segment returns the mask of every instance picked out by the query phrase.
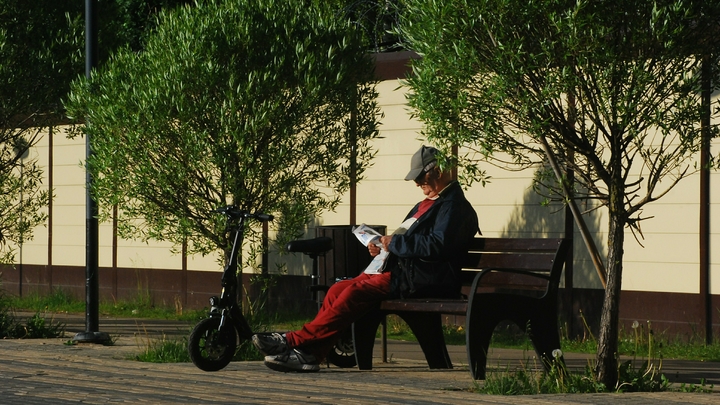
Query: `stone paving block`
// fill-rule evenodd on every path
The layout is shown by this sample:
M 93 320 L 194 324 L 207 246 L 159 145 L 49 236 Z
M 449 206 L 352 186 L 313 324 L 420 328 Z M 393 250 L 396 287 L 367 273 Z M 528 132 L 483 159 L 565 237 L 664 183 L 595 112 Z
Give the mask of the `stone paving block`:
M 143 349 L 130 338 L 120 337 L 114 346 L 87 345 L 67 346 L 64 339 L 30 340 L 0 340 L 0 404 L 64 404 L 75 403 L 110 404 L 118 403 L 149 404 L 264 404 L 287 403 L 310 404 L 455 404 L 465 403 L 482 404 L 557 405 L 570 404 L 601 404 L 610 403 L 623 405 L 668 404 L 720 404 L 720 394 L 678 393 L 596 394 L 523 396 L 489 396 L 469 391 L 475 385 L 466 369 L 462 367 L 451 370 L 429 370 L 422 361 L 399 359 L 390 364 L 378 363 L 373 371 L 360 371 L 356 369 L 322 368 L 320 372 L 307 374 L 278 373 L 268 369 L 260 362 L 234 362 L 221 371 L 211 373 L 203 372 L 190 363 L 166 364 L 143 363 L 126 359 Z

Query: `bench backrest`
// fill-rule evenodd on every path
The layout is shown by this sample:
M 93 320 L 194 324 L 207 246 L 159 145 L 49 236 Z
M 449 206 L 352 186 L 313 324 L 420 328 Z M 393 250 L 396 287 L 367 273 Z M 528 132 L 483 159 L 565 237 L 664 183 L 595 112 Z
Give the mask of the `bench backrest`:
M 570 246 L 570 241 L 562 238 L 494 238 L 478 237 L 473 240 L 462 272 L 464 284 L 469 285 L 479 270 L 490 269 L 502 269 L 504 272 L 494 272 L 483 277 L 482 285 L 487 287 L 504 288 L 510 286 L 514 289 L 541 291 L 543 293 L 555 293 L 560 279 L 567 251 Z M 527 277 L 528 272 L 538 277 Z

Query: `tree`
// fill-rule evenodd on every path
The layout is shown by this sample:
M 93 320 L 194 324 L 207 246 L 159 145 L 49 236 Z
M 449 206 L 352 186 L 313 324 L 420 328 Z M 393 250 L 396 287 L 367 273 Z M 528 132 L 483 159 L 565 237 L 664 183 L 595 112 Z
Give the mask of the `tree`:
M 399 0 L 313 0 L 326 4 L 333 9 L 337 17 L 347 19 L 360 30 L 364 42 L 369 50 L 376 52 L 388 52 L 400 50 L 398 38 L 394 34 L 393 29 L 396 25 L 400 10 Z
M 38 142 L 43 133 L 58 122 L 60 115 L 61 97 L 69 87 L 70 80 L 81 70 L 80 38 L 82 31 L 81 21 L 77 17 L 75 1 L 42 0 L 30 2 L 19 0 L 0 0 L 0 253 L 0 263 L 11 263 L 14 259 L 14 249 L 4 242 L 11 241 L 18 245 L 32 238 L 33 227 L 44 223 L 47 214 L 41 209 L 47 205 L 50 192 L 41 188 L 42 171 L 37 162 L 27 151 Z
M 82 128 L 90 137 L 94 153 L 86 164 L 95 179 L 93 191 L 105 219 L 116 205 L 119 211 L 120 234 L 124 237 L 170 241 L 177 245 L 188 242 L 188 253 L 208 253 L 222 248 L 227 256 L 231 245 L 222 220 L 210 211 L 230 203 L 246 210 L 277 214 L 278 240 L 296 237 L 300 229 L 320 211 L 336 207 L 340 194 L 349 188 L 351 168 L 361 177 L 373 153 L 367 142 L 377 135 L 378 110 L 369 54 L 365 53 L 351 26 L 334 18 L 329 9 L 305 6 L 303 1 L 243 0 L 222 2 L 207 1 L 161 14 L 156 31 L 147 38 L 143 51 L 135 52 L 126 48 L 116 53 L 88 80 L 75 81 L 66 103 L 69 116 L 90 123 Z
M 194 5 L 195 0 L 112 0 L 98 2 L 99 49 L 101 62 L 105 60 L 119 48 L 126 46 L 133 50 L 138 51 L 142 49 L 145 40 L 152 33 L 156 26 L 158 14 L 163 10 L 168 10 L 185 5 L 189 6 Z
M 84 3 L 74 0 L 0 0 L 0 191 L 0 263 L 11 263 L 14 259 L 14 248 L 4 242 L 10 241 L 17 245 L 32 238 L 32 229 L 43 223 L 47 216 L 43 209 L 52 193 L 42 189 L 42 171 L 30 151 L 46 133 L 52 133 L 52 128 L 65 120 L 61 100 L 67 94 L 72 80 L 82 74 L 84 59 L 83 49 Z M 160 9 L 191 3 L 192 0 L 115 0 L 100 2 L 101 27 L 100 40 L 103 61 L 120 46 L 129 46 L 137 50 L 142 48 L 143 38 L 154 28 L 155 18 Z
M 439 2 L 407 0 L 400 30 L 407 46 L 424 56 L 414 66 L 415 75 L 407 81 L 412 91 L 409 101 L 426 127 L 426 135 L 434 144 L 467 146 L 470 152 L 460 157 L 471 178 L 483 176 L 477 161 L 484 160 L 507 166 L 536 167 L 553 158 L 575 173 L 577 184 L 571 185 L 572 195 L 557 193 L 563 198 L 587 198 L 608 211 L 607 278 L 597 356 L 597 378 L 611 388 L 617 380 L 618 319 L 626 226 L 639 234 L 643 206 L 659 199 L 696 169 L 693 164 L 701 143 L 700 73 L 703 55 L 718 57 L 718 3 L 686 0 L 648 2 L 639 0 L 573 1 L 460 0 Z

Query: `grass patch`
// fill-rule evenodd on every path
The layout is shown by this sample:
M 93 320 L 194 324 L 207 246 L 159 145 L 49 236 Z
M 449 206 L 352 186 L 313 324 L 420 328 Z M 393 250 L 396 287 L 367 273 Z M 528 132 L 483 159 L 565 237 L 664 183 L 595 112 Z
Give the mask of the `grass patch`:
M 569 372 L 562 360 L 563 352 L 559 349 L 553 352 L 554 359 L 545 368 L 535 362 L 531 365 L 527 359 L 523 366 L 516 370 L 507 370 L 500 372 L 489 372 L 483 386 L 476 385 L 477 392 L 499 395 L 515 395 L 617 392 L 656 392 L 672 390 L 686 392 L 712 392 L 713 386 L 707 387 L 704 382 L 699 385 L 683 385 L 675 389 L 662 372 L 661 368 L 663 356 L 650 324 L 647 329 L 639 328 L 639 322 L 634 322 L 631 335 L 623 339 L 620 351 L 631 355 L 632 359 L 623 361 L 618 365 L 618 380 L 616 386 L 609 388 L 595 378 L 592 361 L 583 372 Z M 593 336 L 578 343 L 582 349 L 596 349 L 596 343 L 589 345 L 587 341 L 595 342 Z M 642 352 L 645 356 L 643 360 L 638 360 Z
M 706 344 L 704 338 L 698 334 L 671 336 L 662 333 L 658 334 L 653 330 L 650 322 L 643 324 L 635 322 L 630 331 L 625 330 L 621 331 L 618 343 L 618 351 L 621 356 L 637 357 L 643 355 L 665 359 L 676 359 L 702 361 L 720 362 L 720 341 L 715 341 L 711 344 Z M 572 339 L 565 337 L 561 340 L 562 350 L 567 353 L 571 352 L 592 354 L 597 352 L 597 342 L 593 335 L 589 335 L 584 338 Z
M 132 356 L 128 359 L 144 362 L 163 363 L 174 363 L 191 362 L 188 352 L 188 344 L 187 337 L 175 338 L 169 338 L 165 336 L 159 339 L 148 338 L 138 344 L 142 351 L 138 354 Z M 254 347 L 250 341 L 243 341 L 238 347 L 233 357 L 233 361 L 250 361 L 261 360 L 265 357 Z
M 128 300 L 119 300 L 111 302 L 103 301 L 99 303 L 98 309 L 99 315 L 117 317 L 134 317 L 150 319 L 164 319 L 186 321 L 193 321 L 201 319 L 207 315 L 207 309 L 191 310 L 185 309 L 177 302 L 172 305 L 155 305 L 149 295 L 140 293 Z M 50 313 L 84 313 L 86 309 L 86 301 L 79 300 L 61 289 L 54 289 L 50 294 L 44 295 L 33 293 L 20 297 L 8 297 L 8 303 L 19 311 L 42 311 Z
M 187 346 L 187 338 L 177 339 L 168 339 L 165 335 L 160 339 L 147 339 L 142 346 L 144 351 L 132 357 L 133 360 L 145 362 L 162 363 L 169 363 L 190 362 Z
M 660 392 L 669 391 L 682 392 L 713 393 L 713 385 L 707 386 L 704 381 L 700 385 L 690 384 L 682 384 L 677 387 L 673 386 L 661 371 L 660 362 L 653 360 L 637 361 L 637 359 L 627 360 L 619 365 L 619 372 L 618 381 L 615 387 L 607 387 L 596 379 L 591 365 L 587 366 L 583 372 L 572 372 L 567 370 L 563 362 L 558 359 L 552 361 L 547 371 L 534 361 L 527 360 L 516 370 L 507 369 L 497 372 L 489 372 L 483 385 L 476 383 L 475 392 L 492 395 L 527 395 L 550 394 L 594 393 L 615 392 L 619 393 L 628 392 Z M 557 355 L 562 356 L 562 352 Z
M 619 341 L 619 352 L 621 356 L 636 357 L 643 355 L 665 359 L 675 359 L 720 362 L 720 341 L 716 341 L 709 345 L 705 343 L 704 338 L 698 334 L 672 337 L 662 334 L 657 334 L 652 328 L 651 324 L 639 324 L 629 331 L 621 331 Z M 528 351 L 534 350 L 531 341 L 525 333 L 514 324 L 501 324 L 495 329 L 490 345 L 494 348 L 501 348 L 518 349 Z M 561 333 L 561 350 L 566 353 L 580 353 L 593 354 L 597 352 L 597 342 L 594 336 L 588 333 L 584 338 L 571 339 Z M 388 339 L 411 341 L 417 341 L 405 322 L 395 315 L 389 315 L 387 319 L 387 333 Z M 461 326 L 453 326 L 443 325 L 446 343 L 452 345 L 465 345 L 465 329 Z
M 48 320 L 45 316 L 45 312 L 38 311 L 24 322 L 19 321 L 15 315 L 15 311 L 12 298 L 8 296 L 0 289 L 0 339 L 9 338 L 19 339 L 24 338 L 53 338 L 58 337 L 64 334 L 65 325 L 54 321 L 52 317 Z
M 142 350 L 140 354 L 130 357 L 134 360 L 146 362 L 168 363 L 185 362 L 191 361 L 188 352 L 188 342 L 187 337 L 190 333 L 189 329 L 186 337 L 169 339 L 164 335 L 160 340 L 147 337 L 139 344 Z M 283 317 L 261 313 L 252 313 L 245 316 L 253 331 L 263 332 L 273 330 L 283 331 L 299 329 L 308 319 L 287 314 Z M 232 361 L 249 361 L 262 360 L 264 357 L 248 339 L 239 343 Z
M 483 386 L 476 383 L 475 392 L 492 395 L 527 395 L 567 393 L 591 393 L 606 392 L 605 386 L 595 380 L 590 369 L 586 369 L 585 373 L 567 373 L 561 362 L 554 362 L 549 372 L 537 371 L 539 365 L 526 360 L 518 370 L 511 370 L 507 367 L 504 371 L 496 372 L 489 372 Z

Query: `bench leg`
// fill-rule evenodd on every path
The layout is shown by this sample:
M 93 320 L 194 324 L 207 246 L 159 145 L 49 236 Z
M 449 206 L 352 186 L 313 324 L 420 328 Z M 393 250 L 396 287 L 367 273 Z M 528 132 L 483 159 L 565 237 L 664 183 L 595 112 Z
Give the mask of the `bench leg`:
M 469 306 L 466 318 L 466 348 L 469 368 L 473 379 L 478 380 L 485 380 L 486 376 L 486 371 L 487 355 L 490 343 L 493 333 L 498 321 L 490 318 L 494 318 L 489 310 L 484 312 L 479 299 L 474 302 L 475 307 Z
M 560 347 L 560 341 L 554 303 L 525 297 L 500 294 L 479 294 L 469 299 L 466 321 L 466 334 L 468 361 L 474 379 L 485 379 L 485 373 L 489 344 L 496 326 L 503 320 L 512 321 L 525 331 L 530 338 L 537 354 L 546 370 L 550 368 L 553 359 L 552 352 Z
M 554 359 L 553 355 L 553 351 L 560 348 L 560 341 L 556 317 L 552 314 L 541 315 L 536 314 L 528 323 L 528 330 L 526 330 L 532 342 L 538 357 L 542 362 L 545 369 L 549 371 L 551 363 Z M 563 358 L 557 359 L 562 362 Z
M 360 370 L 372 370 L 372 363 L 373 351 L 377 329 L 384 318 L 384 314 L 377 310 L 373 310 L 354 322 L 352 328 L 354 346 L 357 365 Z
M 399 312 L 398 314 L 408 325 L 417 339 L 422 349 L 430 369 L 451 369 L 453 366 L 447 350 L 444 337 L 441 314 L 434 314 L 410 312 Z

